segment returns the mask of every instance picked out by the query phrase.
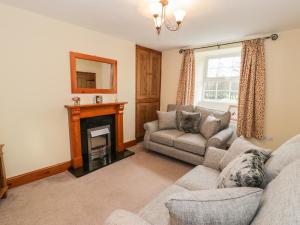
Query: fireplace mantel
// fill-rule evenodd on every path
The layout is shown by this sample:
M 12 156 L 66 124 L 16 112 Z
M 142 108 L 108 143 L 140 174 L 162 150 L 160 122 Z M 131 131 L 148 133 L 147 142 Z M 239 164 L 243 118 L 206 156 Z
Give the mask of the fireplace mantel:
M 71 158 L 72 166 L 74 169 L 82 167 L 83 163 L 81 147 L 80 119 L 85 118 L 106 115 L 110 115 L 115 114 L 116 134 L 116 151 L 120 152 L 124 151 L 123 134 L 123 115 L 124 107 L 127 102 L 114 102 L 112 103 L 91 104 L 81 105 L 65 105 L 68 111 L 69 124 L 70 144 Z

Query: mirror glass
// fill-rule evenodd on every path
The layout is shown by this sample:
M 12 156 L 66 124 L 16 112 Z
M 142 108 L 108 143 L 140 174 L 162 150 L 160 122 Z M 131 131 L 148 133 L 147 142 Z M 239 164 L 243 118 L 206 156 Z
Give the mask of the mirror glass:
M 113 65 L 111 64 L 106 63 L 102 62 L 76 58 L 76 72 L 77 84 L 77 88 L 83 88 L 104 89 L 112 89 L 113 87 Z

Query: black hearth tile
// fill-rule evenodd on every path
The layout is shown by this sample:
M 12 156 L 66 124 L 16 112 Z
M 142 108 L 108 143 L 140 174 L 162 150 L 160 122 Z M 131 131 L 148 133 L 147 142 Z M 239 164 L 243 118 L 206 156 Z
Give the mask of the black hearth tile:
M 70 168 L 69 171 L 70 172 L 77 178 L 83 176 L 92 172 L 114 163 L 131 156 L 135 154 L 135 153 L 131 151 L 126 149 L 124 152 L 116 152 L 114 151 L 108 155 L 100 159 L 94 160 L 93 161 L 93 162 L 90 161 L 88 156 L 87 155 L 83 155 L 83 166 L 82 168 L 78 168 L 76 169 Z

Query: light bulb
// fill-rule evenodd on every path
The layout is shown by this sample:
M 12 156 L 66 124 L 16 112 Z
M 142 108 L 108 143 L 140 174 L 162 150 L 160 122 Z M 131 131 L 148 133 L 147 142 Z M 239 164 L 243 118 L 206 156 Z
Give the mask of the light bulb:
M 154 19 L 156 29 L 157 28 L 162 26 L 162 22 L 161 17 L 157 17 L 155 18 Z
M 160 15 L 162 10 L 162 4 L 160 2 L 156 2 L 152 4 L 151 7 L 151 11 L 153 16 L 156 17 Z
M 187 13 L 183 10 L 180 9 L 176 10 L 175 9 L 174 14 L 175 18 L 177 23 L 181 23 L 183 20 L 186 14 Z

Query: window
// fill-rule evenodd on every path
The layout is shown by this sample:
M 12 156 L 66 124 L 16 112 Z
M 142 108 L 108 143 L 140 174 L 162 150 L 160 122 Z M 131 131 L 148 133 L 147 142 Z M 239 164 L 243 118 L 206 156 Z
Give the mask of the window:
M 198 55 L 198 60 L 196 54 L 196 76 L 199 76 L 196 79 L 197 84 L 196 85 L 196 95 L 198 98 L 196 104 L 210 104 L 212 108 L 214 104 L 236 104 L 238 100 L 239 84 L 240 73 L 241 53 L 241 48 L 232 48 L 234 49 L 212 50 L 214 51 L 200 52 Z
M 233 102 L 236 102 L 238 98 L 239 79 L 240 73 L 240 61 L 241 59 L 239 55 L 237 56 L 226 56 L 208 57 L 206 61 L 206 69 L 204 74 L 203 91 L 203 100 L 206 101 Z

